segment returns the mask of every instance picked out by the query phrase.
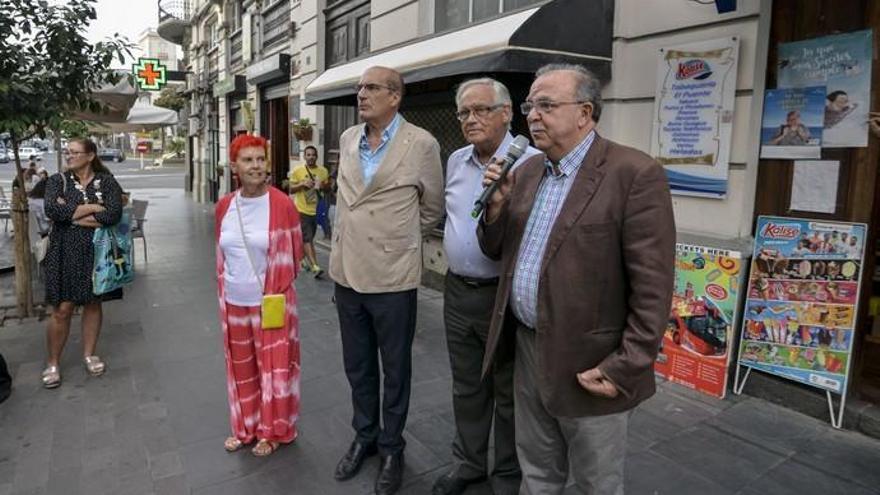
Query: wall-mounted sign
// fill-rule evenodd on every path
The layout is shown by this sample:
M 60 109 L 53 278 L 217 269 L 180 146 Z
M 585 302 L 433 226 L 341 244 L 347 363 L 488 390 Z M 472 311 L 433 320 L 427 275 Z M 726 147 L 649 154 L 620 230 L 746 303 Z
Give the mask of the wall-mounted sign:
M 139 58 L 137 63 L 132 65 L 132 72 L 136 79 L 139 89 L 147 91 L 157 91 L 162 89 L 167 82 L 167 69 L 159 59 L 151 58 Z
M 733 120 L 733 111 L 737 76 L 738 40 L 734 37 L 663 48 L 659 53 L 651 146 L 651 153 L 666 169 L 671 189 L 674 194 L 719 198 L 727 196 L 728 168 Z

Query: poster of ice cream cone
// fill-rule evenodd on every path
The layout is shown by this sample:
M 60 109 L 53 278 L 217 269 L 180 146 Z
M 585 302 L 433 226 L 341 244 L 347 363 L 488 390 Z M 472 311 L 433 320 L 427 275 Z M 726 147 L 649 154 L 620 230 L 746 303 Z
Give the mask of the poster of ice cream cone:
M 744 312 L 738 364 L 841 394 L 845 392 L 850 364 L 867 226 L 863 224 L 828 222 L 776 217 L 759 217 Z
M 741 252 L 677 243 L 674 295 L 667 327 L 655 365 L 655 372 L 658 376 L 719 398 L 725 396 L 731 345 L 742 282 Z

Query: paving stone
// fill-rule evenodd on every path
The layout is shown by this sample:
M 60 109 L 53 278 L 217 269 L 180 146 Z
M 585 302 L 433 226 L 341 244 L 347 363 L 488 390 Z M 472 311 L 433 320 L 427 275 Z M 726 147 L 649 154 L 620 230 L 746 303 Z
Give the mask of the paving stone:
M 758 479 L 752 482 L 741 491 L 742 495 L 793 495 L 812 494 L 823 495 L 827 494 L 866 495 L 874 495 L 878 492 L 851 482 L 841 477 L 830 474 L 824 470 L 818 470 L 812 467 L 793 460 L 788 460 L 766 473 Z
M 699 466 L 689 466 L 682 462 L 670 459 L 651 451 L 646 451 L 628 457 L 626 461 L 626 492 L 636 494 L 667 495 L 726 495 L 736 493 L 711 480 L 714 474 L 702 471 Z
M 828 430 L 813 440 L 793 456 L 792 460 L 805 464 L 823 472 L 843 478 L 868 488 L 875 489 L 880 488 L 880 451 L 877 440 L 853 432 L 832 430 Z
M 735 493 L 750 481 L 757 478 L 776 465 L 784 461 L 785 457 L 767 450 L 759 444 L 754 444 L 735 438 L 711 427 L 699 426 L 680 433 L 674 437 L 651 448 L 651 450 L 657 452 L 686 466 L 695 468 L 706 477 Z M 712 446 L 707 450 L 706 446 Z

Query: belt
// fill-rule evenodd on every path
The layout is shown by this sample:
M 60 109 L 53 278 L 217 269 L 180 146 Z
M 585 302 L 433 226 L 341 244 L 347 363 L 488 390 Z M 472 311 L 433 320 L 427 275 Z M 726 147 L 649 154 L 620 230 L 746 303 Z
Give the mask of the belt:
M 479 288 L 497 285 L 499 281 L 499 277 L 489 278 L 481 278 L 469 277 L 456 274 L 449 269 L 448 274 L 457 279 L 466 285 L 471 286 L 469 287 Z

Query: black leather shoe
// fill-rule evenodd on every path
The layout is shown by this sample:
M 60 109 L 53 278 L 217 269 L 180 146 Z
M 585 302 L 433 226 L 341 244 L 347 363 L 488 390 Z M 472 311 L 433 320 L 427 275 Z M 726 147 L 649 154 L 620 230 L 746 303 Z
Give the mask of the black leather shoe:
M 437 479 L 434 484 L 432 490 L 432 495 L 461 495 L 469 485 L 481 482 L 485 480 L 486 476 L 470 479 L 463 478 L 457 475 L 456 471 L 453 470 Z
M 397 492 L 400 488 L 402 483 L 403 467 L 403 452 L 398 453 L 381 457 L 381 462 L 378 475 L 375 484 L 375 495 L 391 495 Z
M 337 465 L 334 475 L 335 479 L 339 481 L 343 481 L 351 478 L 358 473 L 365 459 L 377 453 L 377 449 L 375 444 L 364 444 L 354 440 L 349 449 L 341 459 Z

